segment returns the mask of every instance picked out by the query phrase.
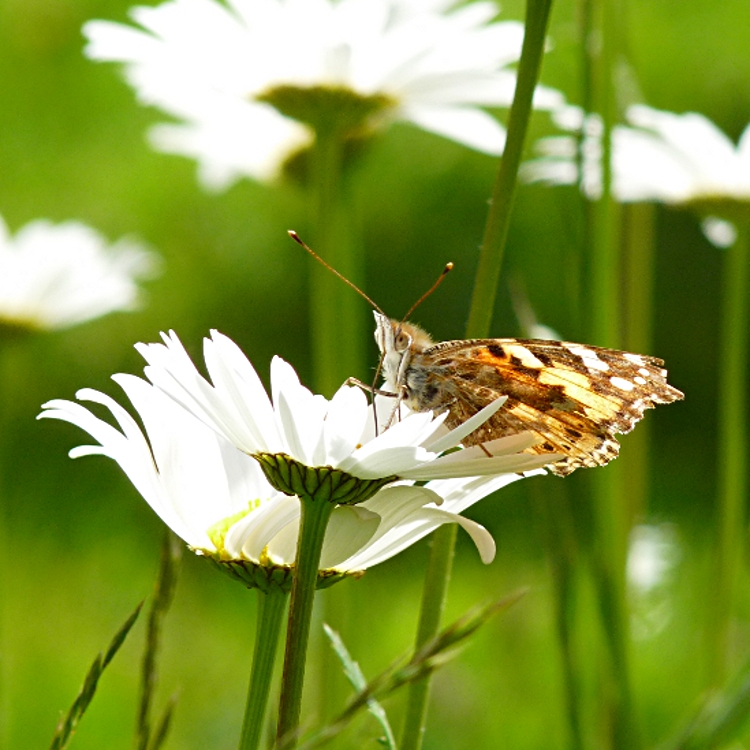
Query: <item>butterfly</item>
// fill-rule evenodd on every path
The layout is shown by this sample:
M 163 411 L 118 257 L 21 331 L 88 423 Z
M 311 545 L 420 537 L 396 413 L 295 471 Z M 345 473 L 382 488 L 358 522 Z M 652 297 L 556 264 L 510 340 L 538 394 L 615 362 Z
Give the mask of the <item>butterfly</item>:
M 630 432 L 649 407 L 682 399 L 685 395 L 667 383 L 662 359 L 605 348 L 560 341 L 510 338 L 460 340 L 435 343 L 419 326 L 389 318 L 375 310 L 376 338 L 381 353 L 385 390 L 393 393 L 412 411 L 448 412 L 446 427 L 455 428 L 501 395 L 508 398 L 500 409 L 463 441 L 464 445 L 481 445 L 498 437 L 531 431 L 540 441 L 527 450 L 539 454 L 558 454 L 548 467 L 556 475 L 565 476 L 580 467 L 603 466 L 618 456 L 620 446 L 614 434 Z

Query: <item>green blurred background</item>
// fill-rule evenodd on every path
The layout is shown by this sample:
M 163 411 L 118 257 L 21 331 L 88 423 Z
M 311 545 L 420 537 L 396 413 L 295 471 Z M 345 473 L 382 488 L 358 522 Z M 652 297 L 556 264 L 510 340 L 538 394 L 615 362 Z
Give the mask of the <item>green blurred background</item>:
M 127 233 L 141 239 L 164 255 L 165 273 L 147 286 L 147 303 L 138 313 L 113 315 L 66 331 L 2 344 L 0 386 L 6 495 L 4 499 L 4 729 L 8 748 L 47 747 L 60 712 L 70 704 L 91 661 L 138 601 L 149 595 L 158 563 L 161 524 L 113 462 L 97 458 L 71 462 L 65 452 L 86 439 L 70 425 L 33 421 L 43 402 L 89 386 L 120 396 L 110 374 L 141 371 L 142 362 L 132 345 L 173 327 L 195 357 L 210 327 L 237 340 L 265 378 L 272 354 L 282 355 L 310 382 L 306 281 L 312 263 L 285 234 L 292 227 L 304 237 L 310 223 L 304 192 L 293 186 L 242 182 L 218 195 L 200 189 L 192 161 L 151 152 L 144 140 L 145 127 L 166 117 L 139 106 L 114 65 L 89 63 L 82 55 L 81 25 L 91 17 L 125 21 L 128 4 L 114 0 L 0 0 L 0 212 L 13 232 L 34 218 L 84 220 L 113 240 Z M 715 492 L 718 319 L 722 252 L 707 244 L 692 214 L 656 208 L 657 254 L 653 353 L 667 360 L 671 382 L 687 393 L 685 402 L 650 413 L 652 489 L 647 520 L 669 524 L 681 550 L 672 576 L 661 592 L 666 622 L 633 640 L 635 701 L 649 745 L 671 732 L 695 702 L 701 689 L 700 652 Z M 485 568 L 467 538 L 461 538 L 448 608 L 451 619 L 476 602 L 528 585 L 529 594 L 507 614 L 491 622 L 437 678 L 425 748 L 567 748 L 560 661 L 555 640 L 550 576 L 539 519 L 540 495 L 553 497 L 563 480 L 548 478 L 519 482 L 468 513 L 491 529 L 498 543 L 498 559 Z M 457 269 L 416 317 L 438 339 L 462 337 L 496 160 L 409 127 L 396 125 L 368 151 L 350 182 L 351 215 L 366 249 L 366 291 L 387 311 L 401 316 L 449 259 Z M 236 747 L 254 632 L 255 597 L 188 553 L 167 628 L 158 700 L 180 691 L 169 749 Z M 746 0 L 631 1 L 627 6 L 629 61 L 645 102 L 660 109 L 703 112 L 735 140 L 750 120 L 750 35 Z M 562 279 L 581 238 L 575 190 L 523 185 L 518 192 L 492 334 L 518 335 L 507 279 L 520 278 L 539 319 L 569 338 L 581 337 L 581 310 L 574 310 Z M 368 676 L 376 674 L 412 643 L 428 544 L 424 541 L 396 559 L 325 592 L 326 618 L 343 637 Z M 139 624 L 110 668 L 72 746 L 81 749 L 131 747 L 143 623 Z M 568 0 L 554 7 L 549 36 L 555 41 L 543 64 L 542 81 L 576 99 L 579 50 L 574 5 Z M 588 650 L 602 638 L 591 599 L 583 586 L 581 654 L 594 691 L 599 667 Z M 750 650 L 750 596 L 739 602 L 732 638 L 738 664 Z M 364 719 L 342 740 L 340 747 L 374 747 L 375 726 Z M 531 138 L 553 131 L 545 114 L 536 114 Z M 522 18 L 522 3 L 504 3 L 503 18 Z M 347 695 L 342 681 L 333 682 L 337 701 Z M 401 700 L 388 703 L 397 726 Z M 315 713 L 320 701 L 311 694 L 307 714 Z M 370 312 L 363 300 L 360 312 L 368 328 Z

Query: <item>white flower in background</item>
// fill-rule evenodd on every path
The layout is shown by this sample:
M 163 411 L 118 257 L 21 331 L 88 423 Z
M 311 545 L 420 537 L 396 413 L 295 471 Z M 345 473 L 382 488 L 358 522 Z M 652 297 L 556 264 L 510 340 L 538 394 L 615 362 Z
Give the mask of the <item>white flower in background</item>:
M 627 560 L 626 572 L 631 608 L 632 629 L 635 638 L 644 639 L 657 635 L 666 625 L 672 614 L 672 607 L 669 597 L 669 585 L 673 578 L 675 569 L 680 557 L 680 551 L 674 529 L 667 524 L 655 525 L 642 524 L 634 527 L 631 532 Z
M 148 364 L 144 371 L 149 380 L 242 451 L 250 455 L 283 454 L 308 467 L 331 467 L 362 480 L 406 479 L 423 480 L 484 476 L 528 471 L 550 463 L 550 457 L 521 452 L 537 442 L 529 432 L 484 443 L 490 457 L 478 446 L 444 455 L 439 454 L 458 446 L 460 441 L 498 410 L 505 399 L 499 399 L 450 432 L 443 425 L 447 413 L 436 417 L 431 412 L 405 413 L 387 430 L 388 416 L 381 416 L 377 432 L 373 412 L 362 389 L 343 385 L 330 401 L 302 386 L 292 366 L 276 356 L 271 362 L 271 402 L 252 364 L 230 339 L 214 330 L 210 339 L 204 339 L 204 358 L 212 384 L 202 377 L 175 334 L 163 335 L 164 344 L 136 344 Z M 390 415 L 399 400 L 378 397 L 379 410 Z
M 0 217 L 0 324 L 31 329 L 57 329 L 67 327 L 119 310 L 131 310 L 137 305 L 139 290 L 135 280 L 152 275 L 157 267 L 157 257 L 131 242 L 122 240 L 110 246 L 98 232 L 83 224 L 71 221 L 56 225 L 44 220 L 36 220 L 26 225 L 11 237 L 5 224 Z
M 141 28 L 104 21 L 87 22 L 83 30 L 89 42 L 85 52 L 91 59 L 125 63 L 125 75 L 143 103 L 158 107 L 183 122 L 158 125 L 150 131 L 150 140 L 157 149 L 197 159 L 201 179 L 208 187 L 223 188 L 242 177 L 272 178 L 286 158 L 312 142 L 312 131 L 300 122 L 283 116 L 271 105 L 259 100 L 282 87 L 349 92 L 351 98 L 379 100 L 370 126 L 400 119 L 490 154 L 503 152 L 505 129 L 481 107 L 510 106 L 516 75 L 507 67 L 519 60 L 524 29 L 520 22 L 494 22 L 498 7 L 492 2 L 477 2 L 450 11 L 446 0 L 232 0 L 172 0 L 155 7 L 134 7 L 129 14 Z M 557 91 L 538 87 L 534 104 L 546 108 L 562 107 L 563 98 Z
M 672 204 L 703 203 L 707 206 L 750 201 L 750 125 L 746 128 L 736 145 L 706 117 L 697 113 L 676 114 L 634 104 L 626 113 L 627 125 L 616 125 L 612 131 L 612 195 L 620 202 L 654 201 Z M 541 139 L 537 146 L 542 156 L 523 165 L 520 174 L 526 181 L 540 181 L 553 185 L 579 185 L 589 199 L 598 199 L 602 192 L 602 124 L 598 115 L 584 116 L 579 107 L 565 107 L 553 116 L 559 127 L 578 133 L 584 129 L 581 158 L 583 172 L 579 177 L 578 140 L 575 135 L 555 136 Z M 736 239 L 736 228 L 724 218 L 709 216 L 702 221 L 703 234 L 717 247 L 730 247 Z
M 114 415 L 119 430 L 78 403 L 58 399 L 46 403 L 40 417 L 65 420 L 87 431 L 98 443 L 73 449 L 70 457 L 99 454 L 113 458 L 159 517 L 194 550 L 224 564 L 247 583 L 264 587 L 258 571 L 287 568 L 294 562 L 300 505 L 296 498 L 276 492 L 266 481 L 258 463 L 190 414 L 162 391 L 136 376 L 121 374 L 113 376 L 135 407 L 145 432 L 127 411 L 107 395 L 91 389 L 78 391 L 78 399 L 103 405 Z M 360 505 L 335 507 L 328 527 L 320 566 L 331 576 L 362 571 L 395 555 L 444 523 L 458 523 L 471 535 L 485 564 L 494 559 L 494 540 L 482 526 L 458 514 L 492 492 L 522 477 L 518 473 L 499 476 L 467 479 L 436 480 L 419 487 L 406 482 L 388 486 Z
M 729 248 L 736 242 L 738 235 L 736 226 L 730 221 L 714 216 L 707 216 L 701 223 L 701 228 L 704 234 L 714 246 L 721 248 Z
M 674 114 L 635 104 L 628 109 L 626 118 L 629 125 L 616 125 L 612 130 L 613 174 L 613 195 L 621 202 L 656 201 L 674 204 L 700 200 L 732 199 L 750 201 L 750 125 L 744 132 L 737 145 L 704 116 L 696 113 Z M 530 180 L 540 180 L 553 184 L 578 184 L 579 178 L 576 158 L 577 138 L 572 135 L 543 138 L 538 145 L 543 157 L 524 165 L 524 176 Z M 596 115 L 584 119 L 580 108 L 568 107 L 554 118 L 561 127 L 578 132 L 584 126 L 582 189 L 589 198 L 598 198 L 601 194 L 602 123 Z

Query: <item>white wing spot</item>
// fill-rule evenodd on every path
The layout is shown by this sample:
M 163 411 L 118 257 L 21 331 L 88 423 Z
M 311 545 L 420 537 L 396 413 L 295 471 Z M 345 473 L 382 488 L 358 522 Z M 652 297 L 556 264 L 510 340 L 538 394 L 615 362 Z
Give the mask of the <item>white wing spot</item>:
M 528 348 L 518 344 L 513 344 L 508 347 L 512 355 L 517 356 L 523 366 L 536 369 L 543 369 L 544 365 L 542 361 L 537 358 Z
M 619 377 L 615 376 L 610 378 L 610 381 L 613 386 L 619 389 L 626 391 L 632 391 L 635 387 L 634 383 Z
M 646 368 L 640 368 L 639 371 L 639 373 L 645 377 L 649 377 L 650 373 L 649 372 Z
M 641 355 L 630 353 L 624 353 L 624 358 L 635 364 L 643 366 L 645 364 L 643 359 Z
M 609 370 L 609 365 L 598 357 L 598 355 L 593 351 L 583 346 L 573 345 L 566 348 L 573 354 L 581 358 L 586 367 L 590 370 L 595 370 L 604 372 Z
M 643 378 L 639 376 L 635 376 L 633 379 L 636 384 L 640 385 L 644 385 L 648 382 Z

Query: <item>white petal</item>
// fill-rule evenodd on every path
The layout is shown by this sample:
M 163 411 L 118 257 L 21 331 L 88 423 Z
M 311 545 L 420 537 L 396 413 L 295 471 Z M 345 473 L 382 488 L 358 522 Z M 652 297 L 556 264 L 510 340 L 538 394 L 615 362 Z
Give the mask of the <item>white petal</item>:
M 381 520 L 379 516 L 366 508 L 359 506 L 339 506 L 333 512 L 326 533 L 320 564 L 321 569 L 338 567 L 339 562 L 352 556 L 367 544 L 376 532 L 380 524 Z
M 301 385 L 294 369 L 280 357 L 274 357 L 271 364 L 271 376 L 273 396 L 278 426 L 286 444 L 289 455 L 310 466 L 325 465 L 326 456 L 323 429 L 324 421 L 328 408 L 328 401 L 320 395 L 313 395 L 310 390 Z
M 475 108 L 462 108 L 454 106 L 436 106 L 420 105 L 403 109 L 403 118 L 429 131 L 448 138 L 480 151 L 493 155 L 499 155 L 503 152 L 506 136 L 505 128 L 486 112 Z
M 272 539 L 288 525 L 297 526 L 299 517 L 299 502 L 297 498 L 275 493 L 273 497 L 263 502 L 261 506 L 253 510 L 241 519 L 228 530 L 224 542 L 227 553 L 235 557 L 244 556 L 258 563 L 263 552 Z M 294 554 L 289 558 L 279 562 L 290 563 L 294 561 Z
M 494 457 L 478 456 L 474 458 L 467 458 L 463 455 L 469 451 L 459 451 L 442 457 L 418 467 L 400 472 L 399 476 L 405 479 L 421 480 L 438 479 L 445 479 L 453 477 L 466 477 L 485 476 L 504 473 L 517 473 L 529 471 L 549 464 L 562 457 L 556 454 L 539 455 L 531 454 L 522 454 Z
M 489 562 L 493 559 L 495 547 L 493 538 L 483 527 L 470 520 L 426 504 L 431 499 L 431 493 L 424 488 L 409 486 L 387 487 L 379 493 L 383 501 L 377 506 L 382 508 L 385 501 L 398 502 L 398 510 L 391 515 L 384 512 L 380 528 L 366 548 L 337 566 L 340 570 L 362 570 L 387 560 L 418 541 L 444 523 L 458 523 L 470 533 L 484 562 Z
M 276 428 L 273 408 L 266 392 L 253 366 L 236 344 L 227 337 L 216 331 L 211 331 L 211 340 L 204 339 L 204 355 L 208 372 L 211 377 L 215 390 L 220 393 L 236 412 L 236 418 L 251 431 L 254 444 L 263 450 L 274 452 L 281 450 L 282 440 Z M 247 445 L 246 452 L 254 452 L 248 449 L 253 445 Z
M 425 445 L 429 450 L 435 453 L 440 453 L 457 445 L 467 436 L 483 424 L 500 409 L 507 399 L 507 396 L 501 396 L 483 408 L 467 420 L 457 427 L 451 430 L 444 436 Z
M 359 388 L 344 386 L 336 392 L 330 403 L 324 425 L 324 437 L 327 457 L 325 463 L 336 466 L 353 452 L 362 438 L 368 418 L 369 409 L 365 395 Z

